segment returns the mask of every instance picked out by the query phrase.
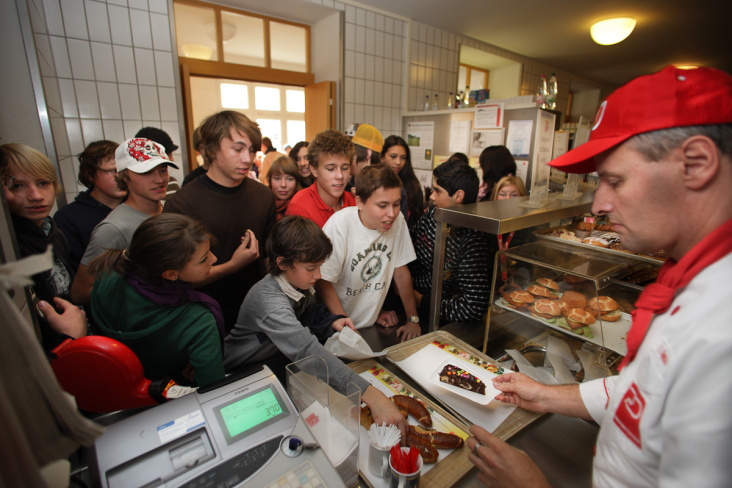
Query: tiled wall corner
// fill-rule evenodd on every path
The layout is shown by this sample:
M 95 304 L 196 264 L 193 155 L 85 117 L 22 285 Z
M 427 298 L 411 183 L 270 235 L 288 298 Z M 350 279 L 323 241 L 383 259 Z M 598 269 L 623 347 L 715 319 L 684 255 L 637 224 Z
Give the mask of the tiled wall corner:
M 101 139 L 119 142 L 134 135 L 144 124 L 164 128 L 176 142 L 180 134 L 177 105 L 175 68 L 168 14 L 168 0 L 29 0 L 29 8 L 51 125 L 65 193 L 69 202 L 83 188 L 76 180 L 77 164 L 75 156 L 90 142 Z
M 346 127 L 353 122 L 369 123 L 375 126 L 385 137 L 391 134 L 401 134 L 402 90 L 402 74 L 406 64 L 402 61 L 404 48 L 404 21 L 384 14 L 346 5 L 345 10 L 345 38 L 343 100 L 343 123 Z

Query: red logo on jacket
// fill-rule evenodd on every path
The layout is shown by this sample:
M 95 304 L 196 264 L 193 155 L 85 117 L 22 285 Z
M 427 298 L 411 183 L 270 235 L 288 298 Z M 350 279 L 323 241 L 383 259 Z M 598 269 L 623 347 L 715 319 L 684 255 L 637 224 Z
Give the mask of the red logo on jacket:
M 629 439 L 639 448 L 641 448 L 641 440 L 639 424 L 642 417 L 645 406 L 645 400 L 642 395 L 636 384 L 634 382 L 626 392 L 619 405 L 615 413 L 614 422 Z

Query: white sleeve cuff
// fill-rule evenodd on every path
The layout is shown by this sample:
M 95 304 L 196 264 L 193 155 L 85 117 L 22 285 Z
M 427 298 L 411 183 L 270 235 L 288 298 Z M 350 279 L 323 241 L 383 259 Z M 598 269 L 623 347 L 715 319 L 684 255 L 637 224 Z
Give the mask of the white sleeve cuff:
M 614 376 L 606 378 L 598 379 L 588 382 L 580 384 L 579 389 L 581 397 L 585 406 L 592 417 L 598 424 L 601 424 L 608 405 L 609 398 L 616 381 L 617 377 Z

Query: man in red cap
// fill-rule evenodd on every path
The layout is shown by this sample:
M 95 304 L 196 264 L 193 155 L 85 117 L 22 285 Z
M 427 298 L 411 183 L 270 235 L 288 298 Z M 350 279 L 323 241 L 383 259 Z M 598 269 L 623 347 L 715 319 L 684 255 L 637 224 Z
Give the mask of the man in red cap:
M 608 216 L 626 249 L 637 251 L 664 249 L 670 258 L 660 270 L 657 282 L 646 287 L 637 302 L 627 340 L 628 350 L 619 375 L 582 384 L 550 387 L 537 383 L 522 374 L 506 374 L 493 381 L 500 392 L 497 399 L 536 412 L 559 413 L 597 421 L 601 426 L 593 469 L 593 486 L 730 486 L 732 475 L 732 382 L 728 379 L 732 366 L 732 288 L 729 281 L 732 274 L 732 76 L 723 72 L 707 68 L 684 70 L 670 67 L 652 75 L 640 77 L 617 90 L 600 106 L 589 142 L 549 163 L 565 172 L 584 173 L 597 170 L 601 181 L 594 197 L 593 213 Z M 480 470 L 479 478 L 489 486 L 549 486 L 546 478 L 526 454 L 506 444 L 475 425 L 467 445 L 473 450 L 470 459 Z

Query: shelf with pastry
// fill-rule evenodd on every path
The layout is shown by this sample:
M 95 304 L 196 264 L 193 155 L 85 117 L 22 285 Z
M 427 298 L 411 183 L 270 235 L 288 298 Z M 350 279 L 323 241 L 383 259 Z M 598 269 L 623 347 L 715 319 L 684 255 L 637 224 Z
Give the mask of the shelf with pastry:
M 592 248 L 579 248 L 567 243 L 541 240 L 496 253 L 491 299 L 484 350 L 490 340 L 491 315 L 505 310 L 522 318 L 578 339 L 595 344 L 610 353 L 627 354 L 626 337 L 630 327 L 633 304 L 643 287 L 654 274 L 646 267 L 656 270 L 662 263 L 652 266 L 632 254 L 608 254 Z

